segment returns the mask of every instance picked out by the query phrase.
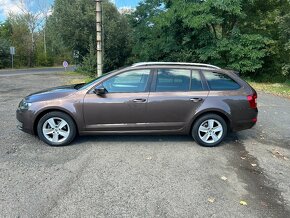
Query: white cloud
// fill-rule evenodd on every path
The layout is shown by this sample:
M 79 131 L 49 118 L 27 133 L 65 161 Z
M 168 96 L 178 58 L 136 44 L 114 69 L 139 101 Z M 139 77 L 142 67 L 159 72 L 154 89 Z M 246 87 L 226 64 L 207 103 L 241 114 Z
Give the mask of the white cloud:
M 53 13 L 53 9 L 52 8 L 50 9 L 49 10 L 47 14 L 49 16 L 51 16 Z
M 5 19 L 7 18 L 9 14 L 17 14 L 15 15 L 21 14 L 25 12 L 30 12 L 35 13 L 40 20 L 44 19 L 46 17 L 50 16 L 52 13 L 52 9 L 50 5 L 47 1 L 43 1 L 25 0 L 0 0 L 0 17 L 1 19 Z
M 8 13 L 17 14 L 23 13 L 22 12 L 20 5 L 19 6 L 19 1 L 15 0 L 1 0 L 0 7 L 0 14 L 1 14 L 5 17 L 6 17 L 10 14 Z
M 53 11 L 52 8 L 46 11 L 40 12 L 38 14 L 38 19 L 42 19 L 47 18 L 52 15 Z
M 119 12 L 122 14 L 129 14 L 133 13 L 136 9 L 131 7 L 132 6 L 126 6 L 118 8 Z

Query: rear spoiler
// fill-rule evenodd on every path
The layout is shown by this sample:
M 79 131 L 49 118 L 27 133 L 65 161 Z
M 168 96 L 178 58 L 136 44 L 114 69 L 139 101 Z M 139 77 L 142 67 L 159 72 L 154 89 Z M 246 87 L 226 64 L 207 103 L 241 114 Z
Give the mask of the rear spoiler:
M 240 76 L 240 72 L 238 71 L 231 71 L 238 76 Z

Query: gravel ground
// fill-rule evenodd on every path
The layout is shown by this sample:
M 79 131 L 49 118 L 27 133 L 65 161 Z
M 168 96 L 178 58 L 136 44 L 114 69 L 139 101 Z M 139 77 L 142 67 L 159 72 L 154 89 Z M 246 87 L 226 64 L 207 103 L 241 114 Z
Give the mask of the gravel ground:
M 16 129 L 15 110 L 21 99 L 28 94 L 46 88 L 65 84 L 71 79 L 78 79 L 78 76 L 51 73 L 26 75 L 8 76 L 4 74 L 0 77 L 0 201 L 0 217 L 276 217 L 290 217 L 290 187 L 289 183 L 290 171 L 290 100 L 270 95 L 259 93 L 259 122 L 253 129 L 231 134 L 221 146 L 214 148 L 204 148 L 199 146 L 188 136 L 94 136 L 78 138 L 71 146 L 57 148 L 48 146 L 36 138 Z M 247 206 L 240 205 L 240 200 L 247 201 Z

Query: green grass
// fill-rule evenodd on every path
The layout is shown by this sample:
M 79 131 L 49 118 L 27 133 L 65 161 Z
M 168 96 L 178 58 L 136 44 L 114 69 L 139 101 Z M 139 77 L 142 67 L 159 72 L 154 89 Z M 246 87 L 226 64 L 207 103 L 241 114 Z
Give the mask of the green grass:
M 65 72 L 61 72 L 62 75 L 67 76 L 68 76 L 68 79 L 66 83 L 68 84 L 72 84 L 87 83 L 94 79 L 94 78 L 91 77 L 83 73 L 81 73 L 73 71 L 69 71 Z
M 96 78 L 94 77 L 88 76 L 87 74 L 73 71 L 69 71 L 62 73 L 65 75 L 75 76 L 79 76 L 83 78 L 82 79 L 85 83 L 89 82 L 94 79 Z
M 286 97 L 290 97 L 290 81 L 288 81 L 284 83 L 264 83 L 260 82 L 248 81 L 251 86 L 258 91 L 263 91 L 263 92 L 272 94 Z
M 63 73 L 65 75 L 75 76 L 80 75 L 84 76 L 84 74 L 74 71 L 66 71 L 64 72 L 60 72 Z

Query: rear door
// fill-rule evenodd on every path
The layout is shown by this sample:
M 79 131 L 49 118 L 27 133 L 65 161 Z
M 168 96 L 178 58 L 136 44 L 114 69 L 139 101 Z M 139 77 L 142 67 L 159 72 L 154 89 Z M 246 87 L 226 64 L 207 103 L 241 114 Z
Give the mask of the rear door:
M 148 121 L 154 130 L 182 130 L 186 126 L 187 122 L 191 120 L 196 110 L 203 102 L 208 95 L 208 91 L 204 89 L 200 72 L 196 70 L 164 68 L 165 69 L 157 69 L 154 74 L 153 85 L 152 89 L 149 95 L 148 104 Z

